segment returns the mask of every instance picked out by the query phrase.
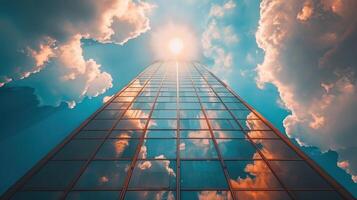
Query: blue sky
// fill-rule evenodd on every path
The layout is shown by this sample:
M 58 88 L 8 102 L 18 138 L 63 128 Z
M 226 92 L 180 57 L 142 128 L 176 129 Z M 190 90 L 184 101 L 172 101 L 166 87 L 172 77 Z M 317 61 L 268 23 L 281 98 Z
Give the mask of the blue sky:
M 356 62 L 350 57 L 344 57 L 349 68 L 328 68 L 323 71 L 310 69 L 315 67 L 318 59 L 325 58 L 330 49 L 340 53 L 328 61 L 335 65 L 345 50 L 344 45 L 350 41 L 356 41 L 356 31 L 347 19 L 349 1 L 338 10 L 328 10 L 329 7 L 318 7 L 318 2 L 325 5 L 323 1 L 292 1 L 283 9 L 275 11 L 275 6 L 267 1 L 250 0 L 224 1 L 174 1 L 156 0 L 144 4 L 136 3 L 134 7 L 135 22 L 129 24 L 124 16 L 117 21 L 118 27 L 111 27 L 116 33 L 108 38 L 103 36 L 106 32 L 94 30 L 100 25 L 96 18 L 98 14 L 93 14 L 87 9 L 78 9 L 78 15 L 68 15 L 70 19 L 55 18 L 37 26 L 40 33 L 28 33 L 34 40 L 28 41 L 18 35 L 25 34 L 26 28 L 22 24 L 32 24 L 31 20 L 22 20 L 26 13 L 32 13 L 31 8 L 22 15 L 10 14 L 12 9 L 20 9 L 27 10 L 26 6 L 15 8 L 11 3 L 0 10 L 0 18 L 8 24 L 0 21 L 0 25 L 15 27 L 10 40 L 9 33 L 0 31 L 1 41 L 6 39 L 6 45 L 0 50 L 0 54 L 4 59 L 1 64 L 8 67 L 0 71 L 0 82 L 5 84 L 0 88 L 1 108 L 0 125 L 2 130 L 0 134 L 0 194 L 4 191 L 93 112 L 103 104 L 103 98 L 114 94 L 118 91 L 155 59 L 155 50 L 152 46 L 152 35 L 169 24 L 189 27 L 196 39 L 198 52 L 196 59 L 204 63 L 245 100 L 283 132 L 288 132 L 295 144 L 302 145 L 302 149 L 328 172 L 357 197 L 357 184 L 352 181 L 351 175 L 355 174 L 354 161 L 350 154 L 357 151 L 355 145 L 341 139 L 343 137 L 355 137 L 351 130 L 356 126 L 342 120 L 346 109 L 355 110 L 355 78 Z M 56 30 L 48 24 L 58 20 L 60 24 L 65 24 L 68 19 L 76 22 L 90 33 L 89 37 L 75 38 L 83 30 L 66 31 Z M 63 71 L 60 65 L 66 65 L 63 59 L 68 58 L 53 46 L 80 54 L 79 60 L 83 60 L 83 67 L 74 70 L 70 66 Z M 340 100 L 332 103 L 347 103 L 347 108 L 331 110 L 324 108 L 313 110 L 307 115 L 302 114 L 301 110 L 319 107 L 314 99 L 331 97 L 330 101 Z M 333 112 L 343 117 L 335 125 L 347 127 L 338 135 L 333 132 L 326 131 L 325 137 L 334 141 L 326 141 L 317 135 L 324 131 L 323 124 L 337 120 L 326 117 Z M 277 12 L 288 12 L 274 14 L 289 17 L 288 13 L 295 13 L 293 17 L 298 22 L 282 21 L 280 27 L 270 24 L 268 20 L 262 20 Z M 20 55 L 18 62 L 12 60 L 19 52 L 9 55 L 13 49 L 11 42 L 16 40 L 17 49 L 24 43 L 23 49 L 32 49 L 27 55 Z M 322 42 L 321 49 L 309 47 L 304 40 L 313 40 L 331 32 Z M 90 69 L 88 73 L 95 73 L 100 80 L 93 80 L 82 74 L 83 68 Z M 331 22 L 321 21 L 314 13 L 334 18 Z M 61 74 L 73 82 L 62 84 Z M 347 33 L 351 34 L 340 40 L 332 39 Z M 46 54 L 46 46 L 58 56 Z M 302 119 L 315 122 L 309 124 L 296 122 Z M 325 23 L 323 27 L 310 28 L 320 22 Z M 46 10 L 39 13 L 39 17 L 49 15 Z M 51 10 L 52 6 L 46 4 L 43 9 Z M 333 27 L 337 27 L 340 32 L 332 33 Z M 43 39 L 42 36 L 47 34 L 53 39 Z M 310 74 L 315 76 L 316 82 L 312 82 Z M 280 37 L 276 30 L 285 30 L 278 33 L 285 33 Z M 99 82 L 108 84 L 94 87 Z M 47 58 L 44 64 L 40 62 L 43 57 Z M 344 75 L 335 78 L 337 72 Z M 92 7 L 101 7 L 94 2 Z M 267 39 L 267 34 L 276 37 Z M 211 37 L 214 33 L 218 33 L 218 37 Z M 28 54 L 33 55 L 34 59 L 28 58 Z M 345 27 L 352 27 L 349 33 Z M 272 52 L 280 52 L 276 57 Z M 14 66 L 24 66 L 16 70 Z M 294 33 L 289 30 L 300 30 Z M 308 48 L 309 54 L 304 53 Z M 75 44 L 80 41 L 81 46 Z M 278 45 L 271 41 L 278 41 Z M 35 68 L 26 67 L 35 65 Z M 73 10 L 77 9 L 73 4 Z

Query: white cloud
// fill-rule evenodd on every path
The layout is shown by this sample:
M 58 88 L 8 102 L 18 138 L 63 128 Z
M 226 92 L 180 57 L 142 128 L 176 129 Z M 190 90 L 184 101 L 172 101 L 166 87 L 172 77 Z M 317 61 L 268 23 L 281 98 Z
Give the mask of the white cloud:
M 46 69 L 39 75 L 44 76 L 35 82 L 29 81 L 25 81 L 25 85 L 35 88 L 36 93 L 39 97 L 41 105 L 58 105 L 62 102 L 66 102 L 70 108 L 74 108 L 77 102 L 81 102 L 85 96 L 89 98 L 95 97 L 103 93 L 108 89 L 112 87 L 112 79 L 111 75 L 100 70 L 100 65 L 96 63 L 93 59 L 86 60 L 84 59 L 80 41 L 81 37 L 77 35 L 72 38 L 57 48 L 52 50 L 55 55 L 46 65 Z
M 36 92 L 43 104 L 57 105 L 62 101 L 67 102 L 70 107 L 74 106 L 76 102 L 80 101 L 85 97 L 91 98 L 103 93 L 112 86 L 112 79 L 110 74 L 101 71 L 100 66 L 93 59 L 84 60 L 80 39 L 89 38 L 105 43 L 116 43 L 121 45 L 145 32 L 150 30 L 148 12 L 153 8 L 151 4 L 139 1 L 123 0 L 108 0 L 104 2 L 93 0 L 76 0 L 65 4 L 60 1 L 44 1 L 37 2 L 41 7 L 33 7 L 14 0 L 0 8 L 0 42 L 3 46 L 0 50 L 0 87 L 12 81 L 26 78 L 47 68 L 46 72 L 47 80 L 42 74 L 38 77 L 44 77 L 36 82 L 47 85 L 38 85 L 34 82 L 23 82 L 29 86 L 34 87 Z
M 354 15 L 357 11 L 357 2 L 353 0 L 342 1 L 338 0 L 320 0 L 314 1 L 314 9 L 312 4 L 297 0 L 263 0 L 261 4 L 261 16 L 256 36 L 258 45 L 266 52 L 263 63 L 257 67 L 257 83 L 261 87 L 266 83 L 272 83 L 277 87 L 284 106 L 292 112 L 284 121 L 284 125 L 289 136 L 297 139 L 301 145 L 310 145 L 319 147 L 323 151 L 331 149 L 339 153 L 339 162 L 345 162 L 350 163 L 343 168 L 355 177 L 357 173 L 357 158 L 354 154 L 357 148 L 355 131 L 357 127 L 355 121 L 355 114 L 357 110 L 356 99 L 357 101 L 356 77 L 357 63 L 353 52 L 356 52 L 357 32 L 357 19 Z M 307 10 L 306 6 L 310 6 Z
M 101 102 L 105 103 L 109 101 L 114 95 L 110 95 L 112 96 L 105 96 L 103 97 L 103 101 Z
M 312 2 L 308 1 L 306 1 L 303 6 L 303 7 L 299 13 L 298 12 L 297 19 L 298 19 L 302 21 L 306 21 L 312 16 L 313 12 L 313 7 Z
M 213 67 L 212 71 L 216 73 L 227 72 L 226 70 L 230 70 L 233 62 L 233 54 L 230 49 L 233 45 L 240 41 L 232 26 L 230 25 L 226 25 L 222 23 L 222 18 L 229 13 L 226 13 L 236 7 L 235 1 L 230 0 L 221 5 L 213 4 L 210 11 L 208 22 L 206 30 L 203 32 L 201 42 L 204 56 L 208 58 L 213 60 Z
M 211 10 L 210 8 L 209 16 L 214 17 L 223 17 L 227 11 L 234 9 L 236 6 L 235 2 L 232 0 L 230 0 L 228 1 L 222 5 L 218 5 L 216 4 L 212 5 Z

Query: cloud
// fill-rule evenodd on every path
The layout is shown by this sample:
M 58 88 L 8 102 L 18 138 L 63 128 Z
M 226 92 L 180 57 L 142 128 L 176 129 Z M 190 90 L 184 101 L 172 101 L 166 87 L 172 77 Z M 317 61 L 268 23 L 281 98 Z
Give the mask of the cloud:
M 302 21 L 306 21 L 311 17 L 313 13 L 313 9 L 312 2 L 308 1 L 307 0 L 304 4 L 304 5 L 300 12 L 298 13 L 297 18 L 298 19 Z
M 103 2 L 92 0 L 77 0 L 65 3 L 61 1 L 48 1 L 42 0 L 34 2 L 30 1 L 24 2 L 16 0 L 4 2 L 0 9 L 0 42 L 3 46 L 0 50 L 0 87 L 12 81 L 26 78 L 47 68 L 59 68 L 47 71 L 60 74 L 49 74 L 55 79 L 45 81 L 57 86 L 47 89 L 61 98 L 47 97 L 43 94 L 38 93 L 38 89 L 44 91 L 43 85 L 39 86 L 35 84 L 29 85 L 36 89 L 36 93 L 42 101 L 41 103 L 49 105 L 59 105 L 58 101 L 66 101 L 70 107 L 85 97 L 94 97 L 103 93 L 112 86 L 111 75 L 100 70 L 100 65 L 91 59 L 84 60 L 80 41 L 84 38 L 89 38 L 104 43 L 110 43 L 123 44 L 129 40 L 136 37 L 150 29 L 148 13 L 154 6 L 140 1 L 122 0 L 107 0 Z M 68 88 L 69 83 L 74 84 L 80 84 L 80 86 L 72 86 L 76 89 Z M 42 5 L 40 7 L 34 5 Z
M 232 197 L 229 191 L 203 191 L 199 192 L 196 193 L 198 193 L 197 196 L 199 200 L 232 200 Z
M 112 79 L 111 75 L 100 70 L 100 65 L 96 63 L 93 59 L 86 60 L 83 58 L 83 54 L 80 42 L 81 36 L 76 35 L 52 51 L 57 55 L 46 64 L 46 69 L 42 69 L 42 72 L 37 77 L 35 81 L 31 80 L 25 80 L 18 84 L 29 86 L 35 88 L 35 93 L 39 98 L 41 105 L 53 105 L 57 106 L 61 104 L 61 102 L 66 102 L 70 108 L 75 107 L 76 103 L 81 101 L 86 97 L 90 98 L 95 97 L 103 93 L 108 89 L 112 87 Z
M 232 10 L 237 6 L 233 1 L 230 0 L 225 3 L 221 5 L 213 4 L 211 7 L 206 30 L 203 32 L 201 42 L 204 56 L 213 60 L 213 71 L 217 73 L 222 70 L 224 71 L 228 69 L 232 66 L 233 60 L 233 54 L 230 48 L 239 41 L 239 39 L 232 26 L 223 23 L 223 18 Z
M 235 2 L 232 0 L 230 0 L 228 1 L 222 5 L 218 5 L 216 4 L 212 5 L 211 10 L 210 8 L 209 16 L 214 17 L 223 17 L 227 11 L 234 9 L 236 6 Z
M 277 88 L 284 106 L 292 112 L 283 122 L 288 136 L 295 138 L 302 145 L 319 147 L 322 151 L 333 150 L 339 154 L 339 163 L 349 163 L 342 168 L 355 177 L 357 173 L 357 158 L 354 154 L 357 148 L 355 131 L 357 127 L 355 121 L 355 114 L 357 110 L 357 96 L 356 81 L 357 61 L 354 54 L 357 50 L 357 2 L 353 0 L 317 0 L 313 1 L 283 0 L 278 1 L 264 0 L 261 4 L 261 16 L 256 37 L 259 47 L 265 51 L 264 62 L 257 67 L 257 80 L 258 86 L 263 87 L 265 83 L 273 83 Z
M 105 103 L 109 101 L 114 95 L 109 95 L 111 96 L 104 96 L 102 102 Z

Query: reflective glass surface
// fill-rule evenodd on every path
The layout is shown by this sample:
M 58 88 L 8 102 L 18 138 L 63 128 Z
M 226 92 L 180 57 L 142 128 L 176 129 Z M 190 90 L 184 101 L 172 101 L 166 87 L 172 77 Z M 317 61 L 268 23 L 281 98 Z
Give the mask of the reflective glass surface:
M 182 139 L 181 138 L 179 147 L 180 151 L 180 154 L 181 158 L 216 158 L 218 157 L 212 140 L 210 139 Z
M 144 200 L 153 200 L 151 199 L 160 200 L 175 200 L 176 198 L 176 193 L 173 191 L 128 191 L 125 196 L 125 200 L 139 200 L 137 199 Z
M 93 139 L 89 140 L 85 140 L 81 139 L 83 140 L 73 140 L 66 144 L 61 151 L 58 152 L 53 159 L 60 160 L 68 160 L 75 159 L 84 160 L 89 158 L 94 152 L 99 145 L 101 141 L 102 140 L 95 140 Z
M 99 110 L 78 128 L 66 141 L 62 143 L 50 154 L 9 192 L 10 199 L 109 199 L 151 199 L 164 200 L 185 199 L 256 200 L 315 199 L 351 199 L 328 180 L 328 175 L 321 176 L 324 172 L 310 163 L 285 137 L 270 126 L 268 121 L 246 104 L 230 89 L 198 62 L 185 62 L 167 61 L 165 62 L 156 62 L 148 67 L 122 90 L 116 94 Z
M 265 162 L 261 160 L 255 160 L 253 161 L 225 161 L 228 171 L 230 178 L 231 185 L 235 189 L 252 189 L 250 188 L 259 189 L 274 189 L 281 188 L 281 186 L 276 178 Z
M 276 173 L 278 177 L 286 187 L 295 189 L 310 188 L 316 189 L 321 188 L 330 188 L 330 185 L 319 175 L 309 166 L 303 161 L 270 161 L 270 166 L 271 164 L 272 170 Z
M 176 186 L 176 162 L 168 160 L 142 160 L 137 162 L 135 167 L 129 184 L 129 188 L 161 188 L 174 189 Z
M 125 179 L 127 170 L 129 169 L 130 163 L 129 161 L 92 161 L 90 164 L 81 176 L 77 183 L 75 187 L 78 189 L 103 188 L 114 189 L 121 188 L 123 183 Z
M 256 150 L 249 140 L 241 139 L 217 139 L 218 146 L 224 159 L 259 159 L 260 157 Z
M 26 188 L 32 188 L 30 187 L 37 188 L 35 187 L 54 188 L 65 188 L 75 177 L 75 176 L 79 171 L 82 166 L 83 166 L 84 162 L 80 161 L 50 161 L 44 166 L 33 176 L 30 179 L 25 185 Z
M 221 165 L 219 161 L 181 161 L 181 187 L 184 189 L 196 189 L 215 188 L 219 188 L 223 189 L 228 188 L 228 185 L 225 178 Z
M 70 192 L 66 199 L 67 200 L 116 200 L 119 198 L 120 192 L 118 191 L 72 191 L 74 192 Z
M 106 140 L 99 150 L 96 155 L 96 158 L 105 159 L 124 159 L 122 158 L 132 159 L 139 143 L 139 139 L 108 139 L 110 140 Z

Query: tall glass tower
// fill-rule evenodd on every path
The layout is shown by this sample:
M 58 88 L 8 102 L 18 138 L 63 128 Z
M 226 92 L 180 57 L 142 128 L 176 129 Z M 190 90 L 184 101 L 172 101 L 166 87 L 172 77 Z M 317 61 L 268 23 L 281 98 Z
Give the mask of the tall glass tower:
M 3 195 L 2 199 L 46 199 L 93 199 L 97 200 L 126 199 L 130 200 L 143 199 L 165 199 L 169 200 L 180 199 L 260 200 L 271 199 L 277 200 L 294 199 L 354 199 L 348 192 L 323 171 L 265 119 L 201 64 L 194 62 L 181 62 L 170 61 L 153 63 L 95 113 Z

